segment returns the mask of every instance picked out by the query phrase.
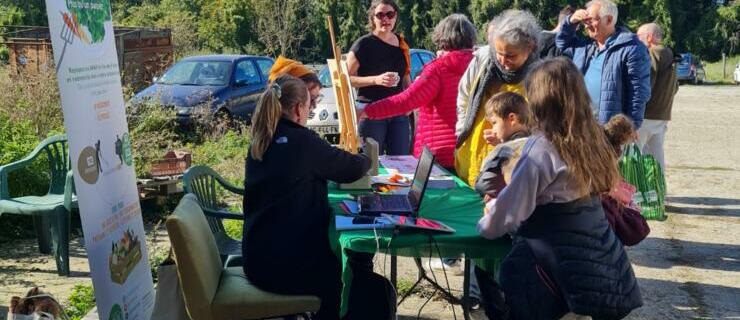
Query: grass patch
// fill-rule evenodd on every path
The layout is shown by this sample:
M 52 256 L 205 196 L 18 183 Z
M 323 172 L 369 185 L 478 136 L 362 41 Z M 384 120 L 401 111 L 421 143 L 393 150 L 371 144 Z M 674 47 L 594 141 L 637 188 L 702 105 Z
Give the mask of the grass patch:
M 420 291 L 420 287 L 418 286 L 411 291 L 412 287 L 415 282 L 416 281 L 405 278 L 399 278 L 398 277 L 396 291 L 397 289 L 397 295 L 400 297 L 409 294 L 415 293 Z
M 736 56 L 727 57 L 727 60 L 725 70 L 725 78 L 722 77 L 723 73 L 723 65 L 722 60 L 712 63 L 708 63 L 704 64 L 705 71 L 707 80 L 713 82 L 717 82 L 725 84 L 734 84 L 733 75 L 735 68 L 740 61 L 740 55 L 734 55 Z
M 243 235 L 243 221 L 241 220 L 233 220 L 229 219 L 223 221 L 225 231 L 229 237 L 230 237 L 237 240 L 241 240 Z
M 69 306 L 65 307 L 65 312 L 71 320 L 81 320 L 95 305 L 94 288 L 90 285 L 76 284 L 69 298 Z

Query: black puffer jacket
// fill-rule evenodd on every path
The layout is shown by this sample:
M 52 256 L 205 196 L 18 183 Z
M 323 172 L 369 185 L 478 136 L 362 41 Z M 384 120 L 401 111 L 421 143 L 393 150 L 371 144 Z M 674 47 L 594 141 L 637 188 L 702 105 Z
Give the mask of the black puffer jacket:
M 547 262 L 537 248 L 533 248 L 535 258 L 553 278 L 566 303 L 569 310 L 577 314 L 591 316 L 595 319 L 620 319 L 642 305 L 641 294 L 628 257 L 621 243 L 607 223 L 599 197 L 587 197 L 569 203 L 538 206 L 532 216 L 523 223 L 517 231 L 517 237 L 535 239 L 551 253 L 552 263 Z M 531 240 L 522 242 L 532 244 Z
M 331 211 L 328 200 L 327 180 L 339 182 L 352 182 L 363 176 L 370 168 L 370 159 L 363 155 L 354 155 L 331 146 L 312 131 L 289 120 L 280 119 L 273 140 L 260 162 L 253 158 L 250 152 L 246 162 L 245 196 L 243 202 L 245 218 L 243 231 L 243 252 L 245 259 L 245 272 L 248 277 L 259 277 L 287 272 L 301 272 L 305 270 L 314 270 L 324 258 L 333 256 L 330 246 L 328 230 L 331 219 Z

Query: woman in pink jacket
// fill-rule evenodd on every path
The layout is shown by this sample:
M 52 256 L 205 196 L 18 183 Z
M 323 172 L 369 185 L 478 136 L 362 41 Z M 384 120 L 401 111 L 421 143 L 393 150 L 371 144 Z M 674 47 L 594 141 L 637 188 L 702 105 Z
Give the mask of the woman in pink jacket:
M 432 41 L 442 52 L 437 59 L 426 65 L 419 76 L 407 90 L 397 95 L 380 100 L 366 106 L 360 116 L 372 119 L 383 119 L 408 113 L 419 107 L 418 120 L 414 145 L 414 156 L 419 157 L 424 146 L 428 146 L 442 166 L 450 169 L 454 168 L 454 153 L 456 138 L 455 134 L 456 114 L 456 102 L 459 81 L 473 57 L 472 49 L 476 40 L 476 29 L 466 16 L 459 14 L 453 14 L 443 19 L 436 27 L 432 36 Z

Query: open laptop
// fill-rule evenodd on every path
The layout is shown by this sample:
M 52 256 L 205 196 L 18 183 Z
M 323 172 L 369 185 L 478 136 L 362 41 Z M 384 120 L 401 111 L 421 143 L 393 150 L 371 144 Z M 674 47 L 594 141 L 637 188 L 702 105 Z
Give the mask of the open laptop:
M 373 194 L 361 195 L 357 197 L 359 209 L 359 214 L 377 216 L 381 214 L 387 214 L 411 216 L 418 216 L 418 212 L 430 177 L 435 157 L 427 147 L 424 147 L 423 151 L 419 159 L 411 185 L 408 193 L 391 195 L 385 194 Z

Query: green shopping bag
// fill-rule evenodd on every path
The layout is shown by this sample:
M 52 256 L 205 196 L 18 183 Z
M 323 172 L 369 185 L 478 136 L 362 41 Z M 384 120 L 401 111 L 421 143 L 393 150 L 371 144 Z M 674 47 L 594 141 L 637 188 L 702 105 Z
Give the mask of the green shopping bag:
M 636 144 L 631 144 L 626 149 L 624 154 L 619 161 L 619 167 L 622 177 L 629 183 L 635 186 L 638 189 L 634 196 L 634 200 L 642 209 L 641 213 L 647 220 L 664 220 L 668 217 L 665 214 L 665 179 L 663 171 L 660 165 L 652 155 L 642 155 Z

